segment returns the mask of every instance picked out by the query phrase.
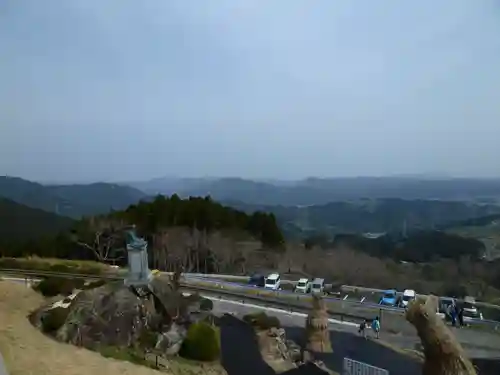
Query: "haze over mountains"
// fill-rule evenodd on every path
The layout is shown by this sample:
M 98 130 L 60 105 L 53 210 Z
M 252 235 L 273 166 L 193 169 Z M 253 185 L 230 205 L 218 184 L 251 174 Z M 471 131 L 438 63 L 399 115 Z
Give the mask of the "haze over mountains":
M 121 210 L 142 200 L 149 200 L 158 194 L 170 195 L 177 194 L 181 197 L 210 195 L 214 200 L 248 213 L 260 211 L 273 213 L 286 236 L 290 238 L 305 238 L 317 235 L 333 236 L 343 233 L 400 233 L 418 230 L 433 230 L 458 226 L 473 219 L 486 218 L 485 225 L 500 215 L 500 207 L 497 203 L 500 196 L 500 180 L 494 179 L 422 179 L 403 177 L 376 178 L 372 177 L 319 179 L 313 178 L 297 181 L 255 181 L 236 178 L 165 178 L 133 183 L 129 185 L 104 183 L 65 185 L 44 185 L 14 177 L 0 177 L 0 197 L 6 198 L 11 212 L 14 202 L 24 206 L 20 208 L 23 217 L 27 217 L 28 207 L 75 219 L 85 216 L 105 214 L 113 210 Z M 61 223 L 57 222 L 52 227 L 59 228 Z M 4 214 L 4 219 L 11 216 Z
M 211 195 L 214 199 L 226 202 L 241 202 L 249 204 L 268 205 L 301 206 L 307 205 L 324 204 L 336 201 L 389 198 L 414 199 L 471 200 L 489 202 L 495 202 L 500 196 L 500 179 L 486 179 L 448 178 L 382 177 L 328 178 L 311 178 L 293 181 L 258 181 L 239 178 L 176 178 L 169 177 L 140 182 L 130 183 L 130 185 L 149 194 L 171 194 L 176 193 L 182 196 L 200 196 Z

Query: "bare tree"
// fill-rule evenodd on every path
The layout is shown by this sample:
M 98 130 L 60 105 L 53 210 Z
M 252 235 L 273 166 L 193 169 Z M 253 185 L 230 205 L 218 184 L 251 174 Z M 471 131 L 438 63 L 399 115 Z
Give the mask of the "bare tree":
M 89 228 L 85 228 L 85 234 L 74 234 L 74 239 L 77 244 L 93 252 L 98 261 L 103 262 L 117 261 L 124 258 L 125 254 L 125 250 L 123 246 L 124 242 L 124 230 L 130 227 L 121 222 L 105 218 L 99 218 L 91 217 L 87 223 Z

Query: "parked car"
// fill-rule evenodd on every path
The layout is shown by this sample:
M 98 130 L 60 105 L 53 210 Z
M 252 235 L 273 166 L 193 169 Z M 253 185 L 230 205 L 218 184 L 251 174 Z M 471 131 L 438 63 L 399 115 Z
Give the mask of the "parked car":
M 265 276 L 264 276 L 260 274 L 253 274 L 250 278 L 248 284 L 248 285 L 258 287 L 264 287 L 265 285 L 265 280 L 266 280 Z
M 325 285 L 324 279 L 320 278 L 315 278 L 313 282 L 312 281 L 311 293 L 314 294 L 323 294 L 324 292 L 324 283 Z
M 281 289 L 281 279 L 279 274 L 277 273 L 272 273 L 266 278 L 265 283 L 265 287 L 266 289 L 279 290 Z
M 396 306 L 397 302 L 397 291 L 393 289 L 389 290 L 386 290 L 381 298 L 379 302 L 380 305 L 389 306 Z
M 401 301 L 401 307 L 406 308 L 410 302 L 416 298 L 416 294 L 415 290 L 407 289 L 405 291 L 404 289 L 403 295 Z
M 456 304 L 456 299 L 451 297 L 440 297 L 439 300 L 438 313 L 443 315 L 446 320 L 451 320 L 451 316 L 449 314 L 450 306 L 455 306 Z
M 309 279 L 305 278 L 300 278 L 302 279 L 299 279 L 294 290 L 295 292 L 300 293 L 310 293 L 311 291 L 311 283 Z
M 482 314 L 477 308 L 475 298 L 470 296 L 466 296 L 462 304 L 462 308 L 464 309 L 464 317 L 468 317 L 478 319 L 483 319 L 483 315 Z

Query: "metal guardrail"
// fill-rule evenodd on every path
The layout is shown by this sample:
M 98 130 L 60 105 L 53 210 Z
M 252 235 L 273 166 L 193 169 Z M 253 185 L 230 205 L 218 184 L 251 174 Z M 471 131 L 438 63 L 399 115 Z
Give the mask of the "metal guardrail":
M 363 362 L 353 360 L 349 358 L 344 358 L 343 362 L 343 366 L 342 375 L 389 375 L 389 371 L 385 369 L 380 368 L 367 364 Z
M 307 295 L 303 295 L 289 291 L 269 291 L 276 296 L 268 296 L 265 290 L 266 296 L 261 296 L 248 294 L 235 291 L 224 290 L 219 287 L 215 289 L 218 294 L 228 297 L 232 296 L 246 300 L 258 301 L 267 305 L 279 306 L 291 311 L 301 311 L 308 310 L 310 306 L 303 304 L 293 303 L 289 297 L 285 302 L 281 296 L 293 296 L 298 303 L 301 298 L 307 298 Z M 101 279 L 112 280 L 123 280 L 123 276 L 105 274 L 101 275 L 94 275 L 46 271 L 11 269 L 0 269 L 0 273 L 48 277 L 66 277 L 81 278 L 93 280 Z M 340 298 L 332 297 L 325 297 L 326 302 L 338 302 L 344 305 L 371 308 L 375 310 L 380 314 L 384 311 L 400 315 L 404 315 L 404 309 L 371 303 L 367 303 L 356 301 L 345 301 Z M 359 321 L 365 319 L 371 320 L 373 317 L 362 316 L 352 314 L 335 312 L 330 310 L 328 313 L 334 317 L 339 317 L 341 321 L 346 320 L 352 320 Z M 484 325 L 491 326 L 496 330 L 500 328 L 500 322 L 496 321 L 470 318 L 466 322 L 476 325 Z M 237 283 L 217 280 L 209 280 L 211 282 L 229 286 L 233 286 L 242 290 L 262 290 L 262 288 L 254 287 Z M 182 282 L 181 286 L 188 289 L 214 293 L 214 288 L 206 287 L 192 284 L 188 282 Z M 204 281 L 209 281 L 204 276 L 193 276 L 193 274 L 186 274 L 184 277 L 185 281 L 192 279 L 200 279 Z
M 280 299 L 267 296 L 250 295 L 245 293 L 240 293 L 233 291 L 213 288 L 190 284 L 185 282 L 181 282 L 181 287 L 190 291 L 206 293 L 220 298 L 224 297 L 230 300 L 237 300 L 243 303 L 251 301 L 255 302 L 265 307 L 277 307 L 292 312 L 307 312 L 311 309 L 309 304 L 304 304 L 294 303 L 293 301 Z M 109 275 L 104 275 L 100 276 L 92 275 L 65 273 L 61 272 L 25 270 L 7 269 L 0 269 L 0 273 L 14 275 L 18 275 L 36 277 L 68 277 L 81 278 L 89 280 L 101 279 L 118 281 L 123 279 L 122 277 Z M 359 322 L 365 319 L 371 319 L 371 317 L 345 313 L 340 313 L 332 311 L 328 311 L 329 315 L 342 321 L 352 321 Z

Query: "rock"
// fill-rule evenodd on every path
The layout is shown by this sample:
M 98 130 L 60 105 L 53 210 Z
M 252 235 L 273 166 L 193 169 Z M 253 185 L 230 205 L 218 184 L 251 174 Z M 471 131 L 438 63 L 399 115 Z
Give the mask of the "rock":
M 68 314 L 60 328 L 51 333 L 58 340 L 93 349 L 101 345 L 125 347 L 140 347 L 144 349 L 153 349 L 157 344 L 165 348 L 165 352 L 174 353 L 179 349 L 187 327 L 194 321 L 207 318 L 212 313 L 208 312 L 196 312 L 196 306 L 191 306 L 192 301 L 186 299 L 168 284 L 169 279 L 154 278 L 154 285 L 138 290 L 125 286 L 123 282 L 109 283 L 96 288 L 82 291 L 68 304 Z M 46 305 L 30 315 L 30 320 L 35 326 L 40 327 L 40 322 L 52 305 Z M 163 331 L 159 341 L 157 336 Z
M 300 346 L 291 340 L 287 340 L 285 330 L 281 328 L 276 328 L 274 327 L 267 330 L 261 331 L 262 330 L 257 331 L 259 346 L 262 357 L 267 364 L 274 369 L 275 372 L 280 373 L 295 368 L 302 358 L 301 350 Z
M 289 358 L 293 361 L 298 362 L 302 360 L 302 352 L 301 348 L 298 344 L 291 340 L 287 340 L 285 341 L 288 353 Z
M 178 353 L 186 336 L 187 332 L 186 328 L 179 325 L 173 323 L 168 331 L 160 334 L 155 349 L 156 349 L 163 354 L 168 355 L 174 355 Z

